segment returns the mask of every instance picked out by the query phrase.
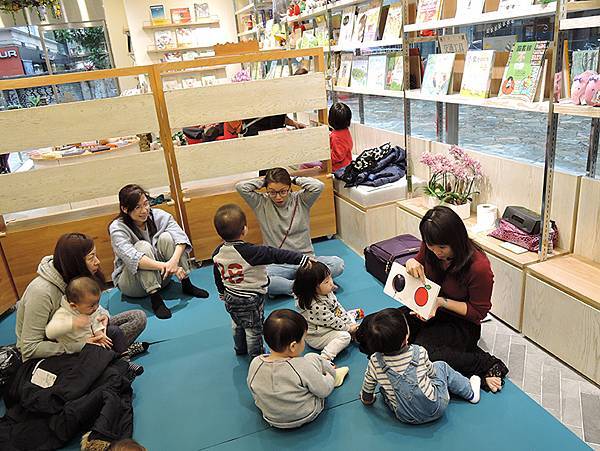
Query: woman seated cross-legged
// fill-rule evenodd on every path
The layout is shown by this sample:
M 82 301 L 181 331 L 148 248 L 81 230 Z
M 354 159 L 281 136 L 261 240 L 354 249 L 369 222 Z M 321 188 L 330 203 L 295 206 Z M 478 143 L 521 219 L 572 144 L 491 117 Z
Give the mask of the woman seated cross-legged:
M 160 290 L 168 285 L 173 275 L 181 281 L 183 292 L 196 298 L 208 298 L 208 292 L 194 286 L 189 278 L 191 267 L 188 253 L 192 250 L 190 240 L 171 214 L 160 209 L 152 209 L 149 204 L 148 193 L 138 185 L 131 184 L 122 188 L 119 193 L 120 215 L 109 225 L 109 230 L 115 261 L 112 277 L 115 286 L 119 288 L 124 295 L 135 298 L 150 296 L 152 308 L 158 318 L 166 319 L 171 317 L 171 312 L 164 303 Z
M 265 177 L 237 183 L 236 187 L 238 192 L 253 210 L 258 220 L 262 235 L 264 244 L 281 249 L 294 250 L 307 255 L 314 255 L 314 249 L 311 241 L 310 224 L 310 209 L 317 200 L 324 188 L 324 184 L 320 181 L 309 177 L 291 177 L 285 168 L 275 168 L 267 171 Z M 292 295 L 292 288 L 298 266 L 292 265 L 274 265 L 269 265 L 267 269 L 270 281 L 268 291 L 269 295 Z M 344 261 L 336 256 L 319 256 L 314 258 L 325 264 L 329 269 L 333 278 L 342 274 L 344 267 Z M 293 184 L 300 186 L 300 190 L 294 192 L 291 188 Z M 261 188 L 266 188 L 266 193 L 259 192 Z

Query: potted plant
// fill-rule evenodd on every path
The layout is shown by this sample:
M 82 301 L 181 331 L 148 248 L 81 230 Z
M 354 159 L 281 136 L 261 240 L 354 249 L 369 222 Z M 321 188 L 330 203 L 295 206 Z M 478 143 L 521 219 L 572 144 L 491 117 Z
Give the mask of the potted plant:
M 478 194 L 476 190 L 477 185 L 483 176 L 481 165 L 478 161 L 469 156 L 463 149 L 457 146 L 452 146 L 448 155 L 440 154 L 424 153 L 420 161 L 428 167 L 430 172 L 430 179 L 425 188 L 425 194 L 427 198 L 427 205 L 430 209 L 437 205 L 442 204 L 451 208 L 463 219 L 469 218 L 471 213 L 470 209 L 473 195 Z

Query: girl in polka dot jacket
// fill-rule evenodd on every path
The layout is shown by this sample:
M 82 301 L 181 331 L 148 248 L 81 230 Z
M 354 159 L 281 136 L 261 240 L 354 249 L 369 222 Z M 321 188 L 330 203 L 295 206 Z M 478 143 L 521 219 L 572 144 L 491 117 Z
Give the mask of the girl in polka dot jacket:
M 358 327 L 355 321 L 356 315 L 353 311 L 347 312 L 339 302 L 333 292 L 335 287 L 329 268 L 321 262 L 311 261 L 310 264 L 298 269 L 293 287 L 293 291 L 297 300 L 297 306 L 301 314 L 308 323 L 306 342 L 310 347 L 321 351 L 321 356 L 331 361 L 344 349 L 349 345 Z

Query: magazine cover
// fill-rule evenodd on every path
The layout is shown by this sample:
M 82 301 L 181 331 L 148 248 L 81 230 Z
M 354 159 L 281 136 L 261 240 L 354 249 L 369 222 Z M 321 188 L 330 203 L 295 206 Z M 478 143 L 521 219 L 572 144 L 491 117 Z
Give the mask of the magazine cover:
M 461 87 L 460 95 L 479 98 L 485 98 L 489 97 L 489 92 L 494 64 L 495 52 L 492 50 L 485 50 L 481 51 L 467 51 L 464 70 Z
M 438 20 L 441 12 L 441 0 L 419 0 L 418 4 L 417 13 L 416 23 L 422 23 L 435 20 Z
M 534 41 L 532 42 L 516 42 L 509 56 L 509 60 L 504 72 L 499 97 L 509 97 L 532 102 L 535 97 L 540 79 L 546 50 L 548 45 L 548 41 Z
M 375 55 L 369 57 L 368 70 L 367 85 L 369 89 L 380 90 L 385 89 L 386 73 L 386 69 L 387 55 Z
M 392 54 L 388 56 L 387 65 L 386 82 L 385 89 L 399 91 L 403 89 L 403 78 L 404 76 L 403 59 L 401 54 Z
M 366 87 L 367 85 L 368 61 L 368 57 L 354 57 L 352 61 L 351 79 L 350 86 L 353 87 Z
M 339 45 L 351 43 L 354 29 L 354 25 L 356 16 L 356 7 L 351 7 L 343 10 L 342 15 L 340 31 L 338 42 Z
M 351 74 L 352 64 L 352 60 L 353 56 L 349 53 L 343 53 L 341 56 L 340 68 L 339 68 L 336 86 L 343 87 L 349 87 Z
M 421 89 L 422 93 L 435 96 L 448 94 L 448 92 L 453 73 L 455 57 L 455 53 L 446 53 L 444 54 L 430 54 L 428 57 Z
M 399 39 L 401 35 L 402 29 L 402 11 L 403 7 L 402 3 L 395 3 L 389 8 L 383 35 L 382 40 L 385 41 L 394 41 Z
M 150 7 L 151 19 L 152 25 L 162 25 L 170 23 L 167 18 L 164 5 L 160 4 L 161 5 L 151 5 Z

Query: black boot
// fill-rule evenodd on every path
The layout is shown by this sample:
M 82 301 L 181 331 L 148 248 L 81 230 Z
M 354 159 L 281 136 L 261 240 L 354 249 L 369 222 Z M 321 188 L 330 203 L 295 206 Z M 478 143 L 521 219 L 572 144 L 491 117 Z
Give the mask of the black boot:
M 189 277 L 187 277 L 181 281 L 182 285 L 182 289 L 183 293 L 184 293 L 197 298 L 208 298 L 210 293 L 193 285 Z
M 169 319 L 172 315 L 170 309 L 166 306 L 162 297 L 160 293 L 156 292 L 150 296 L 152 308 L 157 318 L 162 319 Z

